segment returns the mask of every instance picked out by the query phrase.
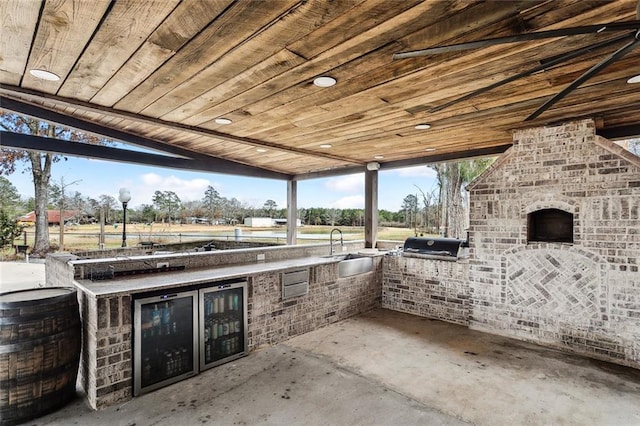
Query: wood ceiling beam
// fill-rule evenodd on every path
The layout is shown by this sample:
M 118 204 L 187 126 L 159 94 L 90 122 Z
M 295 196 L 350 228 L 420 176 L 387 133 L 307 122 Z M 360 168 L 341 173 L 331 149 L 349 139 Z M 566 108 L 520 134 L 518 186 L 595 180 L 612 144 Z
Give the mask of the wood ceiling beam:
M 155 154 L 110 147 L 69 141 L 39 136 L 0 131 L 3 148 L 9 148 L 49 152 L 58 154 L 92 158 L 143 165 L 155 166 L 167 168 L 199 171 L 206 172 L 239 175 L 252 177 L 287 180 L 292 177 L 289 175 L 217 158 L 195 159 L 179 158 Z
M 455 161 L 467 159 L 495 156 L 501 154 L 513 145 L 511 144 L 504 144 L 502 145 L 494 146 L 483 148 L 473 149 L 461 152 L 447 153 L 438 154 L 408 159 L 385 162 L 380 165 L 380 170 L 382 171 L 421 165 L 425 165 L 449 161 Z M 335 169 L 294 175 L 293 180 L 302 180 L 329 177 L 359 173 L 365 172 L 366 167 L 347 167 L 340 169 Z
M 334 160 L 356 164 L 363 164 L 357 160 L 325 153 L 291 147 L 286 147 L 273 143 L 252 138 L 235 136 L 207 129 L 175 123 L 118 110 L 68 98 L 48 94 L 29 89 L 25 89 L 0 83 L 0 94 L 20 98 L 25 98 L 33 102 L 52 102 L 64 107 L 83 110 L 89 112 L 127 120 L 131 120 L 142 124 L 151 125 L 168 129 L 187 132 L 198 135 L 251 146 L 265 148 L 302 155 Z
M 615 127 L 604 129 L 597 130 L 597 134 L 607 139 L 613 140 L 617 139 L 632 138 L 636 138 L 640 137 L 640 124 L 636 124 L 632 125 Z
M 55 124 L 76 129 L 112 139 L 121 141 L 126 143 L 194 159 L 198 158 L 202 159 L 215 158 L 210 156 L 201 154 L 164 143 L 148 138 L 109 128 L 93 122 L 84 120 L 32 104 L 11 98 L 5 97 L 0 95 L 0 108 L 4 110 L 10 111 L 39 119 Z

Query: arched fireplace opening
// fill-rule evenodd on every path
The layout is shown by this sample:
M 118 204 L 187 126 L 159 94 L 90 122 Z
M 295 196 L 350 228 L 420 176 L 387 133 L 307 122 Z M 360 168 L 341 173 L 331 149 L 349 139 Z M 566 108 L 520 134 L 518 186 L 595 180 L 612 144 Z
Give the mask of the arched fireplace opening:
M 573 214 L 559 209 L 542 209 L 528 214 L 527 219 L 527 238 L 528 242 L 549 242 L 574 243 L 573 232 Z

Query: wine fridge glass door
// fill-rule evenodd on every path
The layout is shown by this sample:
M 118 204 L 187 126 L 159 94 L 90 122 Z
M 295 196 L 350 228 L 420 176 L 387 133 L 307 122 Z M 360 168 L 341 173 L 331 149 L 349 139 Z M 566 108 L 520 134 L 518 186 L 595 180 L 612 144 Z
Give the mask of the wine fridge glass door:
M 246 281 L 214 287 L 200 290 L 200 369 L 203 370 L 245 355 L 247 351 Z
M 198 372 L 197 351 L 197 291 L 178 293 L 172 293 L 159 296 L 136 300 L 134 305 L 135 327 L 135 362 L 134 391 L 135 395 L 161 387 L 193 375 Z

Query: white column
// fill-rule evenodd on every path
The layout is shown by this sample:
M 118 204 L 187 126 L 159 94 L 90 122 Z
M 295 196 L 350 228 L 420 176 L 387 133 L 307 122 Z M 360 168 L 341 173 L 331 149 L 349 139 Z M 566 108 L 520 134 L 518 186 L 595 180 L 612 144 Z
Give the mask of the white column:
M 368 168 L 365 172 L 365 248 L 376 248 L 378 217 L 378 169 L 370 170 Z
M 287 183 L 287 245 L 297 245 L 297 181 L 293 180 L 289 180 Z

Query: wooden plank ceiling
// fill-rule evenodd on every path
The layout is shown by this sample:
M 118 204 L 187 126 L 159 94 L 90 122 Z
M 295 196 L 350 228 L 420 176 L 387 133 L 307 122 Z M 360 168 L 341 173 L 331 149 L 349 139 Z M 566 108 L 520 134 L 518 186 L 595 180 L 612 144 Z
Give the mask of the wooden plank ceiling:
M 637 125 L 640 119 L 640 85 L 626 84 L 627 79 L 640 73 L 640 48 L 610 66 L 532 122 L 523 120 L 544 102 L 624 43 L 608 46 L 433 113 L 427 110 L 541 63 L 545 60 L 621 34 L 606 33 L 544 39 L 410 59 L 392 60 L 393 53 L 460 42 L 583 25 L 636 20 L 636 1 L 546 0 L 506 1 L 420 0 L 156 0 L 3 0 L 0 4 L 0 96 L 11 99 L 153 140 L 161 147 L 166 145 L 298 177 L 345 172 L 375 160 L 387 167 L 505 149 L 513 129 L 588 117 L 595 118 L 601 128 Z M 35 68 L 57 73 L 59 81 L 41 80 L 29 74 Z M 338 80 L 334 87 L 320 88 L 311 83 L 317 76 L 330 76 Z M 415 124 L 430 123 L 430 130 L 415 130 Z M 216 118 L 231 119 L 231 125 L 216 124 Z

